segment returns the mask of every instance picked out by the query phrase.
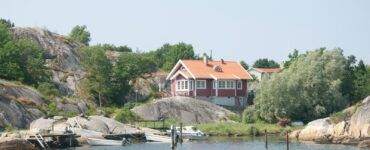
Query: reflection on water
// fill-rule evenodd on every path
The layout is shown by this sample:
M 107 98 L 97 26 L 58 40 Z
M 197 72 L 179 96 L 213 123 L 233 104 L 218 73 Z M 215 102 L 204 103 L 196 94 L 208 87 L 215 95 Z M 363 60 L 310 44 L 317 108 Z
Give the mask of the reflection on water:
M 250 150 L 266 150 L 265 145 L 264 138 L 240 137 L 213 137 L 206 140 L 200 141 L 194 141 L 183 143 L 182 145 L 178 144 L 176 150 L 239 150 L 243 149 Z M 134 144 L 127 146 L 123 147 L 117 146 L 113 147 L 109 146 L 100 146 L 92 147 L 87 145 L 82 147 L 76 148 L 76 150 L 117 150 L 121 149 L 128 150 L 162 150 L 171 149 L 169 143 L 143 143 L 141 144 Z M 355 146 L 342 145 L 326 144 L 304 143 L 294 141 L 289 144 L 290 150 L 357 150 L 359 149 Z M 286 150 L 286 145 L 284 139 L 280 138 L 275 138 L 269 137 L 268 146 L 268 150 Z

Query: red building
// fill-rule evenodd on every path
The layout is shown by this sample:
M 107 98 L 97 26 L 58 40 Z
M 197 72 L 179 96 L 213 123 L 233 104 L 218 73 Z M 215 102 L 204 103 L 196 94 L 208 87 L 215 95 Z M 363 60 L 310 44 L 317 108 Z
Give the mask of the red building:
M 206 58 L 202 60 L 179 60 L 166 78 L 171 81 L 171 92 L 172 96 L 187 96 L 194 97 L 198 99 L 206 100 L 219 105 L 234 106 L 243 106 L 247 104 L 247 87 L 247 83 L 249 79 L 252 79 L 251 75 L 237 62 L 220 60 L 221 61 L 210 61 Z

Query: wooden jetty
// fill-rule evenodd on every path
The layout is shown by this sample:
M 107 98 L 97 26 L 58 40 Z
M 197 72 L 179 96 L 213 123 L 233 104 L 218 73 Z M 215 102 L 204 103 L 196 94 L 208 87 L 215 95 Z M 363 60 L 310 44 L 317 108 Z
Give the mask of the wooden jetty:
M 77 139 L 80 136 L 73 133 L 66 133 L 64 134 L 37 134 L 29 136 L 29 137 L 27 140 L 32 143 L 38 147 L 42 149 L 53 148 L 60 148 L 75 147 L 79 145 Z

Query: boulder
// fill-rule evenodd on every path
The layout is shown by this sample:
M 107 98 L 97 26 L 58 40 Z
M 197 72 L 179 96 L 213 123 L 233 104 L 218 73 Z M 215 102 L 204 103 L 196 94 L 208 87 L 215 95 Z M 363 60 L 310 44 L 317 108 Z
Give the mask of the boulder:
M 354 137 L 370 137 L 370 96 L 369 96 L 363 100 L 361 104 L 362 105 L 358 107 L 356 111 L 351 117 L 350 121 L 349 134 Z
M 30 132 L 33 133 L 37 133 L 48 130 L 52 130 L 53 123 L 56 121 L 53 119 L 48 119 L 40 118 L 36 120 L 32 122 L 31 121 L 30 128 Z
M 153 101 L 153 102 L 138 106 L 133 108 L 132 111 L 136 113 L 140 117 L 146 120 L 158 120 L 163 117 L 169 119 L 174 119 L 180 121 L 184 123 L 204 123 L 226 121 L 230 121 L 228 117 L 236 114 L 215 104 L 209 102 L 188 97 L 168 97 L 170 98 L 165 98 Z
M 299 134 L 299 140 L 307 141 L 324 140 L 328 140 L 329 137 L 330 139 L 330 134 L 332 131 L 334 127 L 334 124 L 331 123 L 329 118 L 325 118 L 316 120 L 313 121 L 308 123 L 304 129 L 303 128 Z

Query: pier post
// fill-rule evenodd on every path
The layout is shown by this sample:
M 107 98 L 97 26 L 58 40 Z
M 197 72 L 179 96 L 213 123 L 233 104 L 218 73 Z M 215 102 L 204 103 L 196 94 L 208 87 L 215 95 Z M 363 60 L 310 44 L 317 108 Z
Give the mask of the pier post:
M 180 144 L 182 144 L 183 140 L 183 136 L 182 132 L 183 128 L 183 123 L 180 123 Z
M 287 130 L 286 135 L 286 140 L 287 150 L 289 150 L 289 132 Z
M 265 148 L 268 149 L 268 139 L 267 130 L 265 128 L 264 132 L 265 136 Z

